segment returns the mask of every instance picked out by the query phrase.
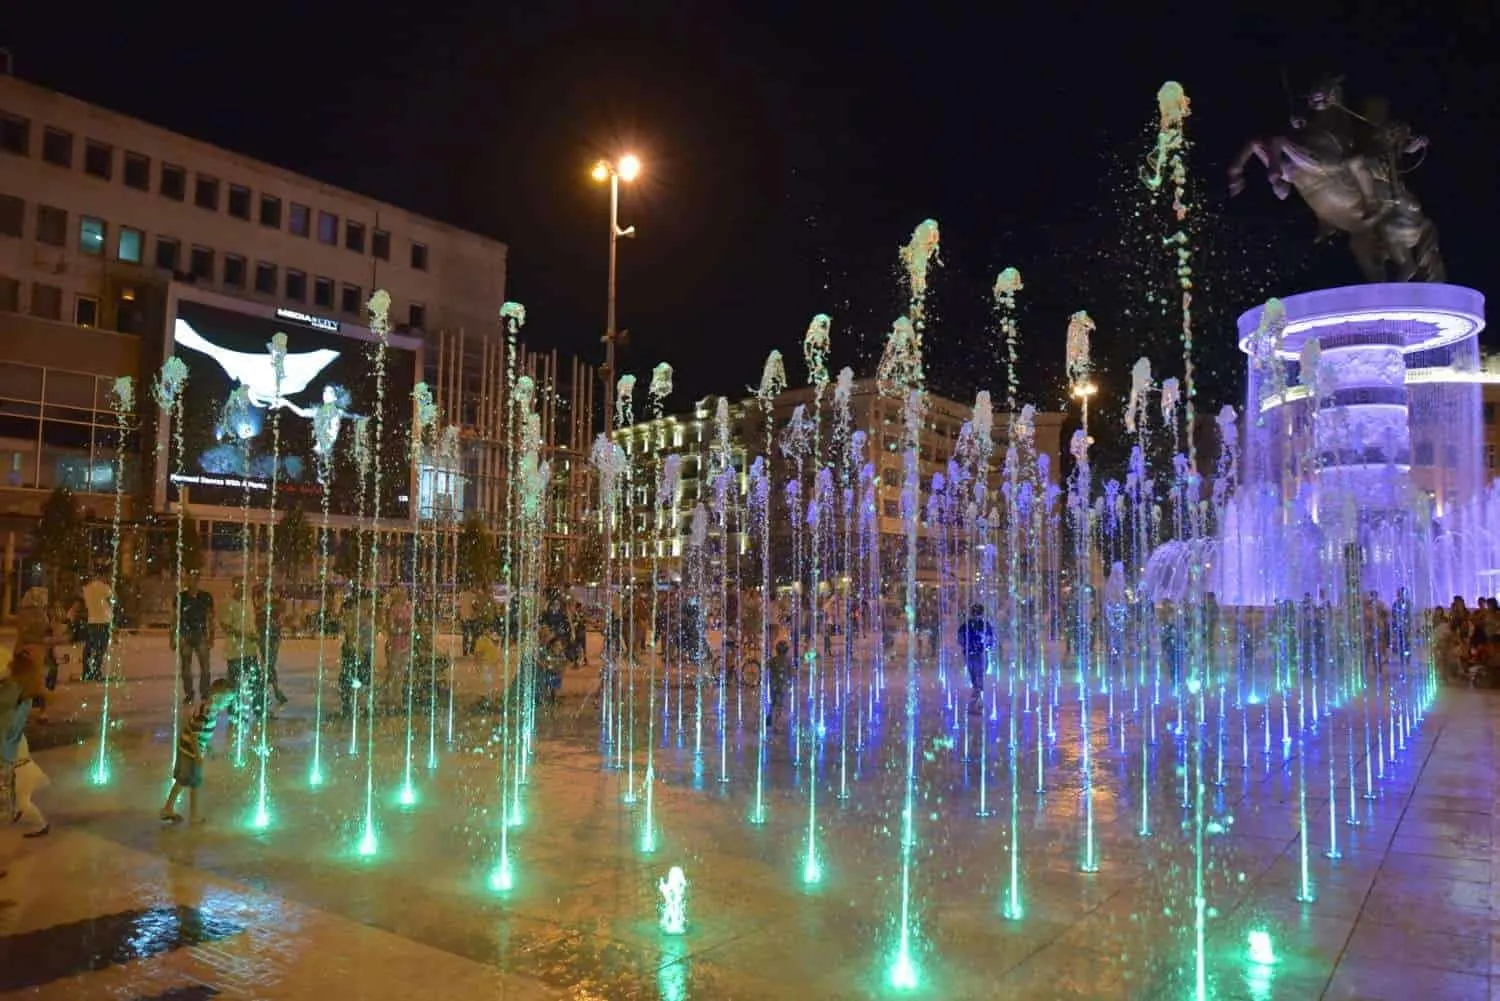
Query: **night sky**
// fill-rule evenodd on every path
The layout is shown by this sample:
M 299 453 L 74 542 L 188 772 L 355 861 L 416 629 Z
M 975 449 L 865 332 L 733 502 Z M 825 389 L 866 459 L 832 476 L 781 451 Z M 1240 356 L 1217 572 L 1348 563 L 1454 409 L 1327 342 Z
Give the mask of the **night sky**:
M 1265 297 L 1358 278 L 1343 246 L 1313 247 L 1314 220 L 1299 202 L 1278 203 L 1255 168 L 1246 195 L 1228 202 L 1223 167 L 1248 137 L 1285 127 L 1289 86 L 1299 94 L 1325 69 L 1346 73 L 1349 103 L 1379 93 L 1433 145 L 1409 182 L 1439 226 L 1451 281 L 1496 289 L 1496 114 L 1500 77 L 1492 4 L 1391 1 L 1341 4 L 1342 13 L 1318 13 L 1319 3 L 1241 5 L 1179 3 L 1171 16 L 1095 12 L 1114 3 L 1011 5 L 1013 14 L 960 12 L 964 4 L 501 3 L 352 5 L 263 1 L 253 5 L 93 5 L 82 23 L 65 4 L 29 5 L 0 30 L 23 77 L 508 241 L 510 296 L 527 304 L 532 343 L 594 353 L 604 318 L 607 193 L 587 177 L 593 159 L 631 149 L 644 159 L 646 175 L 625 193 L 621 218 L 641 233 L 621 249 L 620 325 L 632 332 L 620 369 L 644 374 L 660 359 L 677 367 L 678 405 L 707 392 L 736 392 L 756 381 L 767 349 L 781 347 L 801 380 L 800 339 L 813 312 L 833 314 L 834 364 L 868 372 L 901 302 L 895 252 L 925 216 L 941 221 L 945 267 L 935 278 L 928 352 L 934 384 L 958 397 L 1004 386 L 989 289 L 1002 266 L 1022 270 L 1023 395 L 1045 406 L 1059 406 L 1065 317 L 1082 308 L 1095 316 L 1104 408 L 1118 409 L 1133 359 L 1150 353 L 1160 375 L 1178 374 L 1175 297 L 1163 251 L 1166 207 L 1150 203 L 1137 176 L 1154 130 L 1156 88 L 1170 77 L 1189 92 L 1203 406 L 1234 399 L 1240 388 L 1232 318 Z

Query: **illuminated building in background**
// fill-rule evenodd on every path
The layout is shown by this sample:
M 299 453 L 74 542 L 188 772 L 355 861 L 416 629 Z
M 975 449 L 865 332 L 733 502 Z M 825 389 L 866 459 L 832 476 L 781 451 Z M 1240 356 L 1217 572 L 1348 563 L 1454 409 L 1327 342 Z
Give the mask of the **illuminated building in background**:
M 414 516 L 475 514 L 497 527 L 503 509 L 505 336 L 496 317 L 506 297 L 507 246 L 498 241 L 20 80 L 0 75 L 0 534 L 10 567 L 46 495 L 57 485 L 72 488 L 90 514 L 105 518 L 113 504 L 117 434 L 108 394 L 115 377 L 131 376 L 138 388 L 132 422 L 155 419 L 147 388 L 159 372 L 178 297 L 212 300 L 230 310 L 265 318 L 281 330 L 355 334 L 367 327 L 366 304 L 377 287 L 390 294 L 392 334 L 418 366 L 402 383 L 421 378 L 432 386 L 441 422 L 461 428 L 461 456 L 454 468 L 432 466 L 418 477 Z M 589 492 L 581 486 L 593 417 L 593 369 L 553 353 L 526 353 L 523 343 L 515 368 L 536 378 L 546 457 L 553 461 L 557 510 L 548 522 L 549 563 L 567 561 Z M 132 434 L 124 467 L 126 520 L 141 521 L 160 500 L 153 450 Z M 204 523 L 205 541 L 217 547 L 221 532 Z
M 631 459 L 633 472 L 633 540 L 616 541 L 616 559 L 632 559 L 639 575 L 654 557 L 671 573 L 678 568 L 696 505 L 711 507 L 712 478 L 717 467 L 715 419 L 720 397 L 699 400 L 690 414 L 666 415 L 615 431 L 614 438 Z M 787 424 L 799 406 L 810 422 L 815 412 L 821 415 L 818 434 L 824 462 L 831 462 L 836 440 L 834 386 L 827 386 L 816 409 L 812 387 L 788 389 L 772 400 L 769 415 L 774 445 L 766 452 L 767 411 L 755 396 L 728 403 L 731 458 L 737 471 L 735 504 L 743 505 L 748 486 L 748 465 L 757 456 L 770 454 L 774 486 L 772 521 L 773 548 L 779 560 L 791 551 L 782 486 L 795 473 L 795 466 L 779 447 Z M 867 444 L 862 463 L 872 463 L 878 480 L 876 521 L 882 546 L 894 552 L 906 544 L 900 509 L 902 482 L 903 402 L 881 396 L 875 378 L 854 379 L 849 392 L 850 431 L 865 433 Z M 945 473 L 963 424 L 973 418 L 972 406 L 928 392 L 919 454 L 920 494 L 924 511 L 934 473 Z M 1058 479 L 1064 413 L 1040 412 L 1035 415 L 1036 452 L 1050 457 L 1050 477 Z M 674 510 L 657 513 L 655 491 L 665 457 L 678 455 L 681 483 Z M 994 425 L 995 452 L 991 466 L 992 487 L 998 487 L 1008 433 L 1008 416 L 997 412 Z M 919 575 L 924 579 L 936 576 L 937 568 L 923 527 L 919 538 Z M 754 541 L 742 538 L 736 527 L 730 544 L 745 551 Z M 803 476 L 810 480 L 815 463 L 806 462 Z

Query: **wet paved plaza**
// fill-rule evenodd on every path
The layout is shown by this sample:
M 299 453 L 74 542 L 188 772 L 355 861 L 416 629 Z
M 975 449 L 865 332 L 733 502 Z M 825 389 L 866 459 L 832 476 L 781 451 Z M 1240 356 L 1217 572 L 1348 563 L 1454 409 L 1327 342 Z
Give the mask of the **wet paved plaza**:
M 764 778 L 766 823 L 753 825 L 756 726 L 730 727 L 721 754 L 716 716 L 706 717 L 699 756 L 691 690 L 678 734 L 676 701 L 657 720 L 656 851 L 641 853 L 644 802 L 622 805 L 630 771 L 602 767 L 593 715 L 576 713 L 585 677 L 569 676 L 562 707 L 540 719 L 534 757 L 509 840 L 515 887 L 499 894 L 487 885 L 497 857 L 501 784 L 485 719 L 464 709 L 482 682 L 461 670 L 454 744 L 440 724 L 437 769 L 428 771 L 426 716 L 414 731 L 414 804 L 401 805 L 406 726 L 396 718 L 379 723 L 374 773 L 378 849 L 361 858 L 367 761 L 349 754 L 349 723 L 324 723 L 325 784 L 310 788 L 314 643 L 289 641 L 282 675 L 292 702 L 270 728 L 269 828 L 250 830 L 259 768 L 233 766 L 232 735 L 221 731 L 204 792 L 205 825 L 165 827 L 156 818 L 171 762 L 170 665 L 161 636 L 125 639 L 125 684 L 113 690 L 112 774 L 106 787 L 89 783 L 100 690 L 65 684 L 33 746 L 54 784 L 38 797 L 54 824 L 51 837 L 23 841 L 16 826 L 0 830 L 0 992 L 38 998 L 407 998 L 429 994 L 510 999 L 847 999 L 896 996 L 887 976 L 899 926 L 905 733 L 896 673 L 864 747 L 846 736 L 862 722 L 829 720 L 819 755 L 784 732 L 773 735 Z M 1203 876 L 1207 907 L 1204 962 L 1211 998 L 1490 1001 L 1497 935 L 1491 924 L 1495 847 L 1495 694 L 1448 688 L 1369 800 L 1360 785 L 1349 821 L 1342 724 L 1335 716 L 1305 748 L 1312 903 L 1300 903 L 1298 758 L 1258 746 L 1262 716 L 1229 717 L 1224 786 L 1209 786 Z M 946 999 L 1184 999 L 1193 997 L 1193 823 L 1181 804 L 1196 742 L 1163 738 L 1142 757 L 1142 742 L 1098 715 L 1092 727 L 1097 872 L 1084 873 L 1077 703 L 1059 705 L 1056 743 L 1042 745 L 1045 793 L 1036 794 L 1035 713 L 1018 716 L 1017 790 L 1013 800 L 1004 697 L 992 718 L 947 711 L 937 688 L 923 691 L 911 880 L 919 984 L 908 996 Z M 657 928 L 658 881 L 676 864 L 689 878 L 687 934 L 670 937 Z M 1251 931 L 1269 932 L 1277 962 L 1251 963 L 1246 944 Z M 811 789 L 820 880 L 805 884 Z M 1019 921 L 1002 915 L 1013 877 L 1024 909 Z M 636 780 L 645 775 L 645 719 L 637 733 Z M 1339 813 L 1329 825 L 1329 743 Z M 1343 858 L 1324 858 L 1332 831 Z M 1011 868 L 1012 821 L 1020 850 Z M 1140 837 L 1144 805 L 1152 835 Z

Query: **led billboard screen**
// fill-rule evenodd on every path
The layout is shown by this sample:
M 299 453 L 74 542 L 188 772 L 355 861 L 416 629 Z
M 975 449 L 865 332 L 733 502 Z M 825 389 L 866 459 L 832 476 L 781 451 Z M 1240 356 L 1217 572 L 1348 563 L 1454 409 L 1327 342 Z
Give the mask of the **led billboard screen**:
M 278 509 L 299 504 L 310 514 L 320 509 L 321 495 L 313 434 L 315 409 L 327 400 L 338 403 L 340 414 L 329 493 L 333 514 L 360 514 L 360 485 L 354 446 L 356 419 L 376 416 L 378 398 L 374 341 L 336 331 L 333 321 L 281 311 L 277 317 L 253 315 L 182 298 L 178 303 L 168 347 L 187 366 L 188 378 L 184 391 L 180 467 L 177 442 L 171 442 L 167 497 L 176 502 L 180 486 L 187 485 L 189 505 L 234 507 L 248 501 L 255 508 L 268 508 L 274 470 Z M 381 517 L 401 519 L 409 515 L 411 395 L 419 357 L 409 347 L 388 347 L 385 352 L 384 427 L 375 448 L 379 469 Z M 286 334 L 287 350 L 279 386 L 268 346 L 277 332 Z M 225 406 L 238 386 L 245 386 L 249 406 L 228 414 Z M 275 456 L 273 425 L 279 414 L 280 452 Z

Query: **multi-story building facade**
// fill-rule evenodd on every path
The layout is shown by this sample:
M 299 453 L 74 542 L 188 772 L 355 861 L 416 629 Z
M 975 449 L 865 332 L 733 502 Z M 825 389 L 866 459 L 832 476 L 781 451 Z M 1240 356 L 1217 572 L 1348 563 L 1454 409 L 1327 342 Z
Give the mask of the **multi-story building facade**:
M 565 508 L 588 492 L 565 489 L 583 470 L 592 419 L 593 370 L 551 354 L 509 348 L 497 317 L 505 297 L 507 248 L 503 243 L 8 76 L 0 76 L 0 466 L 0 524 L 10 569 L 47 492 L 68 485 L 95 517 L 109 517 L 115 484 L 101 473 L 119 453 L 118 418 L 109 396 L 116 378 L 128 375 L 140 389 L 128 421 L 143 433 L 127 436 L 125 518 L 140 519 L 161 497 L 165 471 L 155 455 L 148 393 L 170 342 L 176 301 L 203 297 L 258 316 L 286 317 L 325 332 L 367 327 L 366 304 L 376 288 L 389 293 L 394 338 L 416 349 L 415 377 L 433 386 L 444 422 L 459 426 L 466 445 L 458 484 L 446 473 L 419 488 L 417 501 L 439 492 L 493 522 L 502 509 L 507 423 L 497 387 L 511 371 L 535 377 L 547 446 Z M 551 520 L 563 534 L 579 521 L 570 507 Z
M 718 396 L 701 400 L 690 414 L 666 416 L 615 431 L 615 439 L 631 458 L 633 491 L 631 531 L 615 542 L 615 558 L 656 559 L 658 567 L 675 568 L 691 529 L 692 511 L 700 504 L 710 506 L 714 470 L 723 468 L 715 458 Z M 767 406 L 756 397 L 728 403 L 731 451 L 736 471 L 736 504 L 742 507 L 748 488 L 748 468 L 757 456 L 770 455 L 771 478 L 778 489 L 796 474 L 796 463 L 782 448 L 788 425 L 800 407 L 806 423 L 804 477 L 816 467 L 810 452 L 816 446 L 823 464 L 839 465 L 835 452 L 841 418 L 831 386 L 818 397 L 810 386 L 782 392 Z M 855 380 L 847 398 L 848 433 L 864 433 L 866 446 L 860 462 L 872 464 L 877 478 L 877 522 L 882 545 L 893 550 L 906 545 L 900 500 L 904 482 L 905 413 L 903 401 L 882 395 L 874 378 Z M 973 419 L 973 407 L 929 392 L 924 412 L 918 450 L 922 500 L 925 505 L 934 474 L 946 472 L 964 425 Z M 1048 412 L 1035 414 L 1036 453 L 1050 455 L 1049 476 L 1058 476 L 1064 414 Z M 675 506 L 658 511 L 656 490 L 666 456 L 678 455 L 681 478 Z M 788 549 L 791 518 L 784 510 L 784 496 L 775 496 L 770 521 L 773 551 Z M 1008 415 L 996 413 L 993 435 L 997 444 L 1008 439 Z M 729 550 L 745 550 L 751 542 L 732 526 Z M 991 468 L 992 485 L 998 486 L 1004 449 L 998 447 Z M 935 575 L 937 567 L 924 558 L 919 569 L 923 576 Z
M 730 462 L 736 471 L 733 488 L 734 504 L 742 504 L 747 486 L 747 454 L 755 455 L 755 447 L 743 438 L 748 402 L 736 402 L 712 395 L 699 400 L 689 414 L 665 415 L 616 430 L 612 435 L 630 462 L 631 472 L 620 523 L 622 537 L 613 540 L 614 557 L 630 561 L 637 573 L 647 570 L 653 560 L 671 568 L 680 560 L 695 508 L 712 505 L 715 471 L 724 469 L 718 416 L 722 407 L 729 438 Z M 665 508 L 658 504 L 660 480 L 667 456 L 678 456 L 679 483 L 674 502 Z M 731 523 L 729 546 L 743 548 L 746 543 L 738 520 Z

